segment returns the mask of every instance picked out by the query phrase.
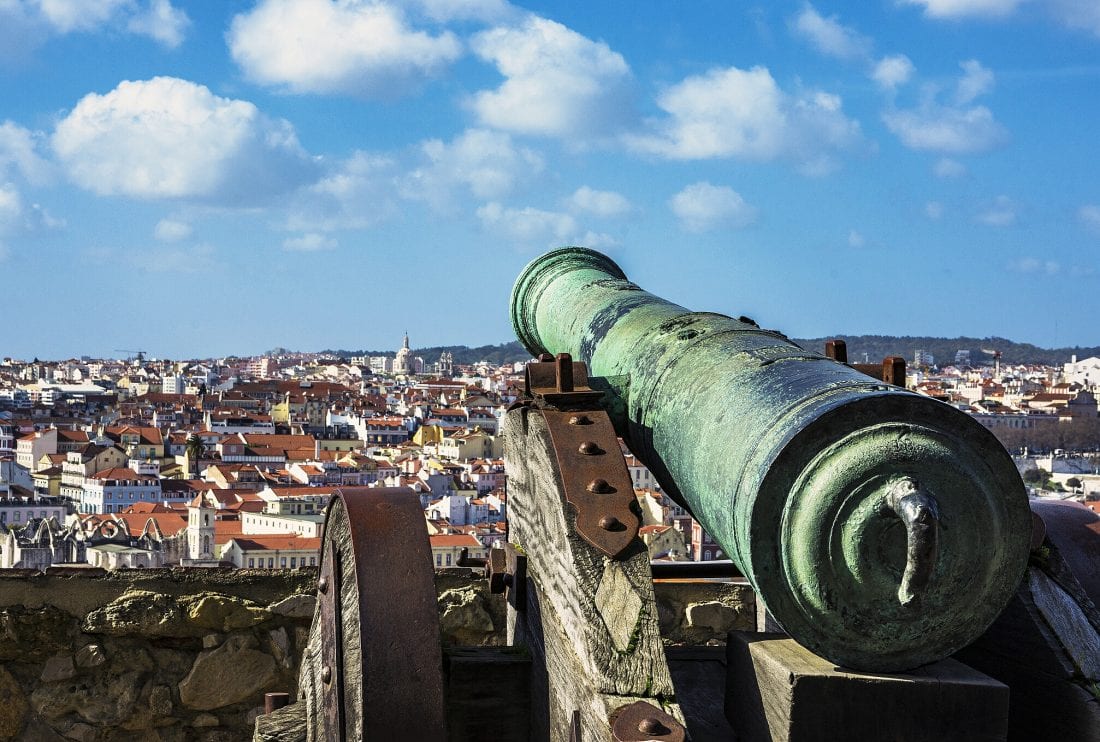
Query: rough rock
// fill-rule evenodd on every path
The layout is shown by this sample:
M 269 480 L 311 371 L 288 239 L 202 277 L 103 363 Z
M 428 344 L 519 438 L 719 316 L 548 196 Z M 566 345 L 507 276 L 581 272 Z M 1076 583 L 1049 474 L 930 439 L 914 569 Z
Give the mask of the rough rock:
M 56 655 L 49 658 L 44 665 L 43 669 L 40 676 L 40 681 L 46 683 L 56 682 L 70 679 L 76 675 L 76 671 L 72 657 L 67 655 Z
M 292 618 L 310 618 L 314 615 L 316 604 L 316 599 L 315 595 L 295 594 L 268 606 L 267 610 L 274 614 Z
M 688 605 L 685 611 L 688 627 L 705 629 L 717 634 L 724 634 L 732 629 L 737 618 L 737 613 L 734 609 L 719 601 L 708 601 L 710 602 L 695 603 Z
M 114 676 L 79 676 L 69 683 L 44 685 L 36 689 L 30 696 L 30 703 L 35 712 L 47 720 L 57 719 L 75 712 L 83 721 L 93 724 L 119 724 L 130 717 L 145 685 L 143 671 L 133 670 Z
M 211 710 L 235 704 L 259 694 L 277 678 L 276 662 L 271 656 L 249 647 L 249 638 L 254 645 L 255 640 L 252 636 L 241 637 L 233 636 L 216 649 L 204 651 L 197 658 L 190 672 L 179 684 L 180 700 L 185 707 L 198 710 Z
M 218 717 L 209 713 L 200 713 L 194 717 L 190 725 L 197 728 L 217 727 L 220 723 Z
M 289 637 L 284 627 L 280 627 L 269 632 L 269 636 L 271 652 L 276 661 L 286 669 L 290 669 L 293 665 L 293 659 L 290 655 L 289 644 Z
M 90 725 L 80 722 L 73 724 L 66 732 L 64 736 L 68 739 L 76 740 L 78 742 L 95 742 L 97 735 L 96 729 Z
M 91 669 L 102 665 L 107 662 L 107 654 L 99 644 L 87 644 L 76 652 L 75 659 L 76 666 L 83 669 Z
M 442 634 L 460 644 L 479 644 L 488 635 L 492 634 L 494 630 L 492 618 L 484 605 L 484 599 L 474 586 L 446 590 L 439 598 L 440 612 L 440 626 Z
M 203 633 L 201 628 L 192 624 L 185 618 L 181 603 L 167 595 L 141 590 L 131 589 L 101 608 L 90 612 L 83 623 L 83 632 L 113 636 L 142 635 L 156 637 L 193 637 Z
M 248 600 L 217 593 L 210 593 L 203 595 L 187 598 L 181 601 L 189 621 L 202 628 L 220 631 L 230 631 L 250 627 L 269 619 L 271 615 L 267 610 Z
M 222 641 L 222 634 L 213 633 L 204 635 L 202 639 L 202 645 L 204 649 L 212 649 L 217 647 Z
M 24 661 L 43 660 L 50 655 L 65 651 L 71 651 L 71 632 L 76 626 L 76 618 L 52 606 L 31 609 L 20 606 L 0 609 L 0 661 L 15 660 Z
M 162 685 L 158 685 L 153 687 L 150 693 L 149 704 L 150 711 L 155 715 L 161 717 L 165 717 L 171 714 L 173 709 L 171 690 L 168 686 Z
M 9 740 L 14 739 L 21 729 L 28 706 L 27 701 L 19 684 L 4 667 L 0 665 L 0 740 Z

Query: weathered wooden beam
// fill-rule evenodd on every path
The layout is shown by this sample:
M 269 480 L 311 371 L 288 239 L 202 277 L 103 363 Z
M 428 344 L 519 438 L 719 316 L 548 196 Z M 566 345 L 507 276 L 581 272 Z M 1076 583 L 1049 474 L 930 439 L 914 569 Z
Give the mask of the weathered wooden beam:
M 567 742 L 574 712 L 579 712 L 582 740 L 612 740 L 609 718 L 614 711 L 641 698 L 684 721 L 679 708 L 673 701 L 674 689 L 662 646 L 647 550 L 638 539 L 617 559 L 612 559 L 579 536 L 575 527 L 576 513 L 566 501 L 551 437 L 541 411 L 519 407 L 507 413 L 504 427 L 506 463 L 509 480 L 509 539 L 527 554 L 528 595 L 526 613 L 509 632 L 525 641 L 532 655 L 532 738 Z M 606 457 L 611 465 L 618 454 Z

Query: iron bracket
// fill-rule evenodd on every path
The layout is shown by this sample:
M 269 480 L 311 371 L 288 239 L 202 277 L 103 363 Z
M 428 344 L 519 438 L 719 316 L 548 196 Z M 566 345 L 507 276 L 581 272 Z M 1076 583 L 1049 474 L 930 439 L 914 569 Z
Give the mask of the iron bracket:
M 540 356 L 540 360 L 527 366 L 527 391 L 532 399 L 533 407 L 542 413 L 549 431 L 566 499 L 576 510 L 576 532 L 587 542 L 613 559 L 618 559 L 637 536 L 640 524 L 632 481 L 621 453 L 616 432 L 608 414 L 598 405 L 602 393 L 589 388 L 586 364 L 572 361 L 568 353 L 556 357 Z

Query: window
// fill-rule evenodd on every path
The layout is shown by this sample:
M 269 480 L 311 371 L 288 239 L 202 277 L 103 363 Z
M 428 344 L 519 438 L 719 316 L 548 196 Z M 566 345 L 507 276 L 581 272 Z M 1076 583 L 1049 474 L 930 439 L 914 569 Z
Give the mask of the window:
M 268 561 L 268 568 L 274 568 L 274 558 L 269 556 Z
M 452 556 L 450 553 L 446 554 L 446 566 L 451 566 L 452 562 Z
M 297 560 L 295 557 L 291 557 L 290 562 L 291 569 L 292 568 L 294 568 L 298 565 L 296 564 Z
M 436 562 L 436 566 L 441 568 L 442 564 L 442 555 L 440 554 L 436 554 L 435 560 Z
M 254 564 L 255 560 L 254 558 L 249 558 L 248 561 L 248 568 L 252 568 L 256 565 Z
M 316 557 L 310 557 L 310 566 L 316 566 Z
M 282 568 L 286 568 L 287 564 L 287 558 L 285 557 L 281 557 L 280 560 L 280 565 Z

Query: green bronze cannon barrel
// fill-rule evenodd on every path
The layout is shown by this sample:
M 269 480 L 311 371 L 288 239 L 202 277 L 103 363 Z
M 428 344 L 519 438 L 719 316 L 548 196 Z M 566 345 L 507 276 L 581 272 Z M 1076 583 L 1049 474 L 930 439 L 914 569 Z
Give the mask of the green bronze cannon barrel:
M 759 327 L 750 319 L 689 311 L 638 288 L 606 255 L 572 246 L 550 252 L 529 264 L 512 288 L 511 315 L 516 334 L 532 355 L 566 353 L 588 364 L 593 387 L 600 386 L 618 432 L 672 497 L 688 508 L 748 577 L 777 621 L 801 644 L 839 665 L 870 671 L 900 671 L 943 658 L 980 636 L 1007 603 L 1025 570 L 1032 524 L 1025 489 L 1013 462 L 990 432 L 962 412 L 940 402 L 880 382 Z

